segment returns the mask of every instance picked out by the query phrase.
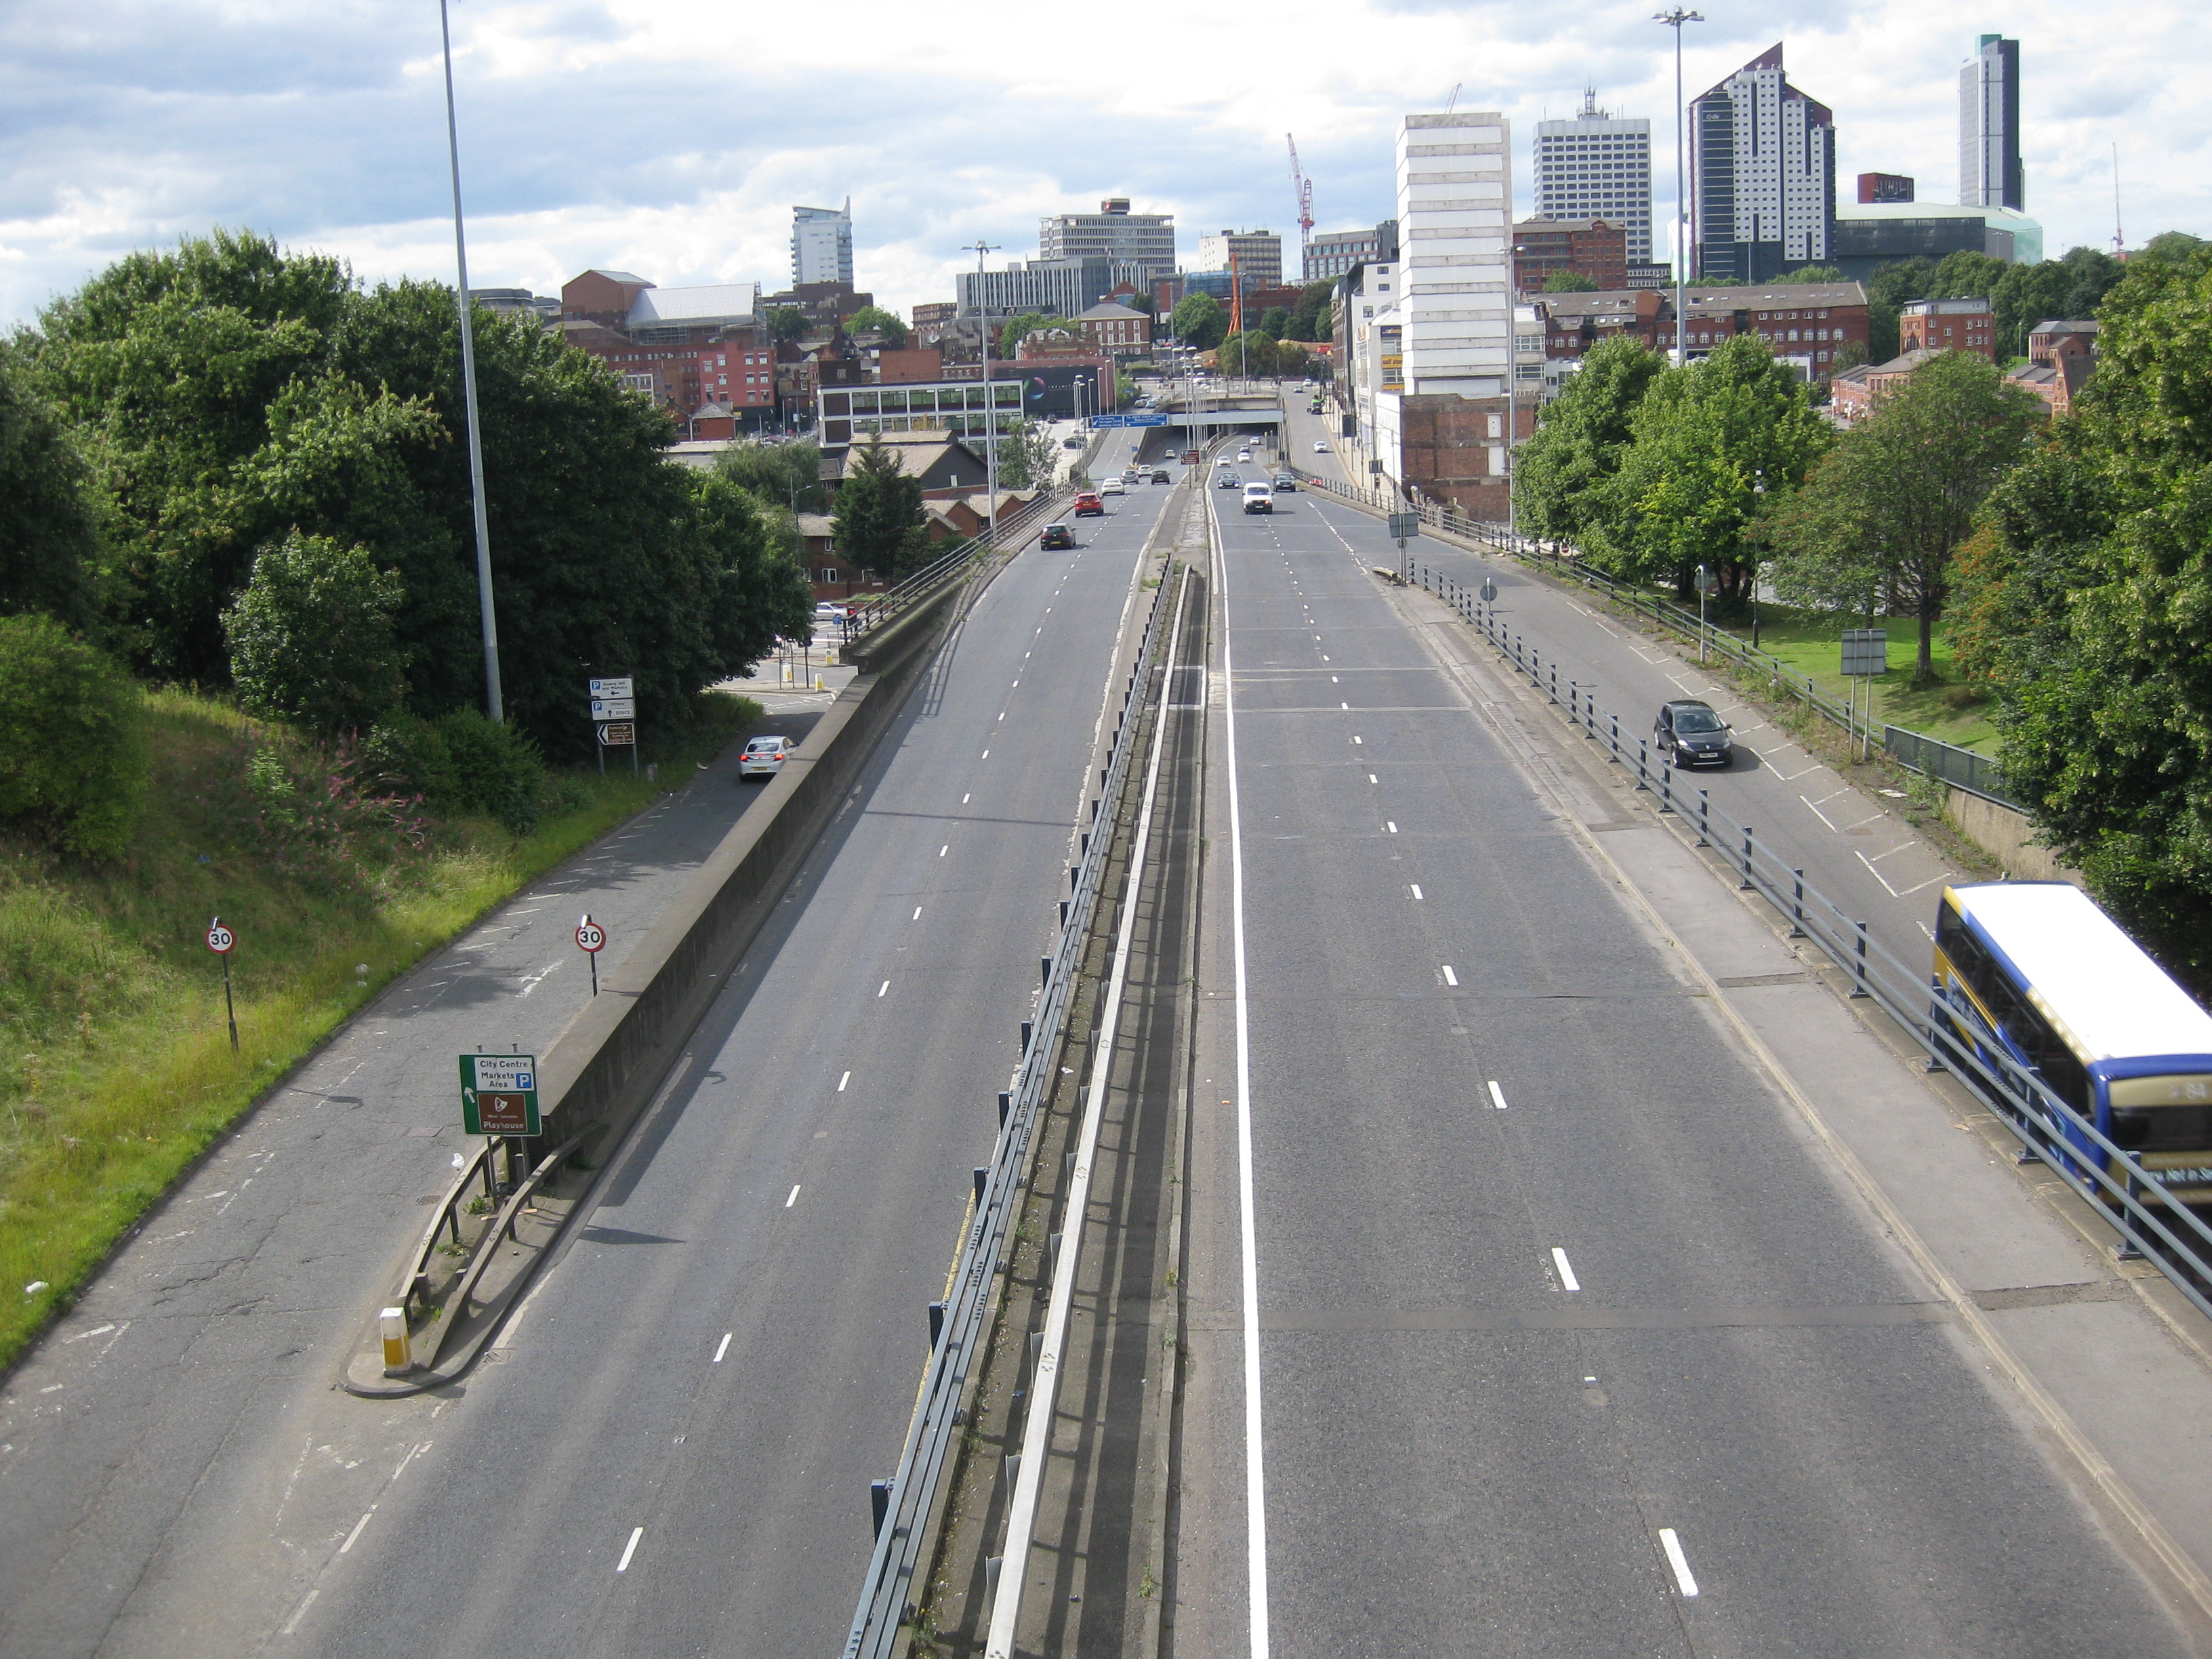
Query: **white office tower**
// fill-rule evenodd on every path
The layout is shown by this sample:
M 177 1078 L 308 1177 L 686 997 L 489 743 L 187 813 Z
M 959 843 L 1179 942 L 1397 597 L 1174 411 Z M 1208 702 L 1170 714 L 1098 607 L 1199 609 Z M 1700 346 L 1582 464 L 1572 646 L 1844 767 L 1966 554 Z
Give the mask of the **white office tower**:
M 1534 172 L 1534 216 L 1558 221 L 1602 220 L 1626 228 L 1627 264 L 1650 264 L 1653 242 L 1650 120 L 1613 118 L 1595 105 L 1595 88 L 1587 88 L 1583 110 L 1572 119 L 1539 122 Z
M 1396 149 L 1401 289 L 1397 299 L 1403 331 L 1404 392 L 1408 396 L 1443 393 L 1471 397 L 1504 396 L 1508 387 L 1512 297 L 1510 155 L 1509 125 L 1499 112 L 1411 114 L 1402 118 Z
M 795 285 L 821 283 L 841 283 L 849 288 L 854 282 L 849 197 L 840 210 L 794 206 L 792 241 L 793 281 Z

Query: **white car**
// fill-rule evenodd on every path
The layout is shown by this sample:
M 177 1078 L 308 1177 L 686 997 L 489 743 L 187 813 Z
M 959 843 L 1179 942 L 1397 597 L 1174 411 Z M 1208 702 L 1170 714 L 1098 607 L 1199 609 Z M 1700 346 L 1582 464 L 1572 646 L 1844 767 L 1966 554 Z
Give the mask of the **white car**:
M 740 758 L 738 773 L 740 780 L 756 776 L 775 776 L 796 747 L 787 738 L 781 736 L 761 736 L 749 739 Z
M 1098 494 L 1102 496 L 1112 495 L 1125 495 L 1126 490 L 1123 482 L 1119 477 L 1108 477 L 1098 485 Z
M 1237 456 L 1237 460 L 1240 463 L 1249 463 L 1252 458 L 1251 451 L 1248 448 L 1240 448 Z
M 1313 445 L 1313 451 L 1316 453 L 1325 454 L 1329 453 L 1329 446 L 1326 441 L 1316 440 Z

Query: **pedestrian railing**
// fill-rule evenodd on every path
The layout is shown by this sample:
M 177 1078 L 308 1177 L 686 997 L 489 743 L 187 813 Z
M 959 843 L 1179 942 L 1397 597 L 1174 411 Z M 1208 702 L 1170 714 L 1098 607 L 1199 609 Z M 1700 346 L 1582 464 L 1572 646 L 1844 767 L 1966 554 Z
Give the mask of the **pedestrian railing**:
M 1812 678 L 1700 617 L 1697 612 L 1596 569 L 1565 543 L 1523 535 L 1505 525 L 1468 518 L 1445 502 L 1403 501 L 1392 495 L 1299 472 L 1302 487 L 1314 487 L 1356 502 L 1371 511 L 1389 513 L 1416 507 L 1423 526 L 1498 550 L 1563 580 L 1575 581 L 1662 627 L 1700 642 L 1702 647 L 1795 699 L 1853 736 L 1868 736 L 1868 726 L 1844 701 L 1821 690 Z M 2001 771 L 1995 762 L 1901 727 L 1885 726 L 1885 748 L 1899 764 L 2021 811 L 2025 806 L 2004 792 Z M 1977 763 L 1970 768 L 1954 757 Z
M 1485 636 L 1501 659 L 1559 708 L 1571 726 L 1600 748 L 1605 763 L 1624 767 L 1658 813 L 1736 874 L 1740 890 L 1757 893 L 1789 926 L 1789 937 L 1810 940 L 1843 972 L 1850 999 L 1873 1001 L 1923 1048 L 1930 1070 L 1948 1070 L 1989 1107 L 2021 1142 L 2022 1160 L 2044 1162 L 2094 1206 L 2121 1237 L 2121 1255 L 2151 1259 L 2200 1310 L 2212 1317 L 2212 1225 L 2185 1206 L 2164 1201 L 2160 1177 L 2051 1089 L 2039 1071 L 2019 1063 L 1984 1029 L 1972 1008 L 1947 1001 L 1931 971 L 1910 968 L 1874 936 L 1867 921 L 1851 916 L 1805 880 L 1804 872 L 1759 838 L 1753 827 L 1714 816 L 1706 787 L 1689 787 L 1663 759 L 1655 761 L 1645 736 L 1622 733 L 1619 715 L 1599 708 L 1594 688 L 1542 654 L 1464 582 L 1421 566 L 1413 577 Z
M 1053 956 L 1041 959 L 1042 991 L 1034 1019 L 1022 1021 L 1022 1062 L 1013 1088 L 998 1096 L 1000 1133 L 990 1163 L 974 1170 L 974 1206 L 957 1259 L 949 1300 L 928 1307 L 930 1358 L 895 1475 L 871 1487 L 877 1536 L 845 1648 L 846 1659 L 880 1659 L 893 1650 L 901 1625 L 911 1618 L 913 1583 L 928 1540 L 930 1517 L 949 1468 L 966 1387 L 982 1356 L 1017 1222 L 1039 1111 L 1058 1079 L 1058 1058 L 1112 841 L 1110 804 L 1120 800 L 1130 766 L 1139 696 L 1162 648 L 1172 583 L 1163 580 L 1156 590 L 1134 667 L 1127 683 L 1087 830 L 1080 836 L 1079 863 L 1069 870 L 1070 897 L 1060 904 L 1059 939 Z

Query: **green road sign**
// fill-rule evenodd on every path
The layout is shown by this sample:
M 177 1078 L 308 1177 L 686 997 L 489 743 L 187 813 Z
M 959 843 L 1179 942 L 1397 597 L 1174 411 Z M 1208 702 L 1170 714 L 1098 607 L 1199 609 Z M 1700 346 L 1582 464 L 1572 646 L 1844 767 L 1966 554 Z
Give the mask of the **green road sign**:
M 529 1054 L 460 1054 L 459 1066 L 465 1132 L 471 1134 L 538 1136 L 541 1132 L 535 1057 Z

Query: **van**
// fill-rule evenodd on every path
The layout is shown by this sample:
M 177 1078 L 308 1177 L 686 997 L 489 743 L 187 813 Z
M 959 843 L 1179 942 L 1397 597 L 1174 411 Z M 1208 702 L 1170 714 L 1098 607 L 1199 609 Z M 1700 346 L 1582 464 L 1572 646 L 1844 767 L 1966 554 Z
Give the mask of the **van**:
M 1243 495 L 1243 509 L 1246 514 L 1262 513 L 1273 514 L 1273 491 L 1270 485 L 1265 483 L 1255 482 L 1245 486 Z

